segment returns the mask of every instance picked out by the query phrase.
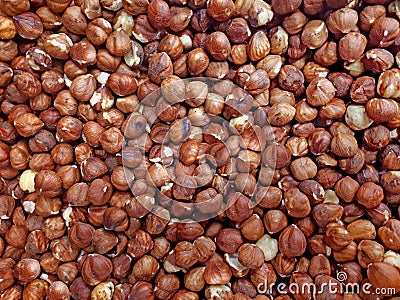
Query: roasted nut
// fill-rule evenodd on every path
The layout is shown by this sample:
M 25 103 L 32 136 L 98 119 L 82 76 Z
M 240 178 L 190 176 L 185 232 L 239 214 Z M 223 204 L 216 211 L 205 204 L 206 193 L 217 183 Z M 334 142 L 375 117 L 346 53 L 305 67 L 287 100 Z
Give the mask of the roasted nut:
M 311 49 L 315 49 L 321 47 L 326 41 L 328 37 L 328 30 L 324 22 L 320 20 L 313 20 L 309 22 L 304 26 L 301 36 L 301 40 L 303 44 L 307 47 Z
M 399 23 L 396 19 L 385 17 L 376 19 L 374 23 L 369 34 L 370 44 L 371 46 L 386 47 L 391 45 L 394 41 L 398 34 L 400 29 L 399 27 Z
M 310 82 L 310 83 L 306 90 L 307 100 L 307 102 L 314 106 L 320 106 L 328 104 L 333 98 L 335 94 L 335 88 L 331 82 L 327 79 L 318 77 L 314 79 Z
M 284 229 L 281 233 L 279 237 L 279 249 L 284 256 L 291 257 L 301 256 L 305 252 L 306 248 L 306 240 L 304 235 L 299 228 L 295 225 L 290 225 Z
M 267 56 L 270 51 L 270 44 L 267 35 L 262 31 L 257 31 L 250 39 L 248 43 L 247 50 L 248 55 L 251 61 L 257 61 Z
M 345 33 L 349 33 L 356 25 L 358 21 L 358 15 L 356 11 L 352 9 L 345 7 L 338 10 L 337 10 L 330 14 L 327 20 L 327 24 L 329 31 L 330 31 L 335 34 Z
M 398 284 L 398 280 L 400 276 L 399 271 L 394 267 L 386 263 L 382 262 L 375 262 L 368 265 L 367 273 L 368 278 L 371 283 L 374 287 L 381 288 L 386 288 L 390 286 L 396 290 L 396 291 L 400 290 L 400 286 Z
M 96 285 L 105 280 L 111 275 L 112 269 L 112 265 L 111 261 L 107 258 L 101 255 L 97 254 L 89 254 L 83 263 L 82 268 L 82 276 L 86 283 L 90 285 Z

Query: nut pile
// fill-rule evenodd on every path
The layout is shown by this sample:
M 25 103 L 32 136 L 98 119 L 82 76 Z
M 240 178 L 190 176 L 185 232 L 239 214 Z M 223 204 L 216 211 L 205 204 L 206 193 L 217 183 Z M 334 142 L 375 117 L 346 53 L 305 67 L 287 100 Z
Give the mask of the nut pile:
M 0 300 L 29 299 L 121 300 L 272 299 L 396 299 L 400 289 L 400 149 L 398 138 L 400 123 L 400 0 L 4 0 L 0 1 Z M 356 284 L 361 290 L 329 291 L 329 285 Z M 306 285 L 313 285 L 317 293 L 302 289 Z

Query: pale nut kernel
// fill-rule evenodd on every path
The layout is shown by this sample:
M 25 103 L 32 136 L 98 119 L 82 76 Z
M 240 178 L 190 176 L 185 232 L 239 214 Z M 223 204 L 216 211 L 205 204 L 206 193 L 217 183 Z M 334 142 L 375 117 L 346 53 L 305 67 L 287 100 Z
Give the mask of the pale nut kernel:
M 27 169 L 29 170 L 25 170 L 20 176 L 19 183 L 20 188 L 24 191 L 28 191 L 26 192 L 31 193 L 35 192 L 35 184 L 34 179 L 37 172 Z
M 257 246 L 263 251 L 264 255 L 265 261 L 270 261 L 275 258 L 279 250 L 278 245 L 278 241 L 267 234 L 264 235 L 264 236 L 259 239 L 256 243 Z
M 365 129 L 369 127 L 373 124 L 374 120 L 370 118 L 366 112 L 366 109 L 364 105 L 358 105 L 352 104 L 347 107 L 347 108 L 345 116 L 345 120 L 347 125 L 354 130 L 361 130 Z

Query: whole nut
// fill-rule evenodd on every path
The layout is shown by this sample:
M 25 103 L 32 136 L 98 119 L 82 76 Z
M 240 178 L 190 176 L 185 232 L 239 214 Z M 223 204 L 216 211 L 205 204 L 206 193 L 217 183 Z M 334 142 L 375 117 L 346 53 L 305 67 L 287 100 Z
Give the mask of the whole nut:
M 187 54 L 187 67 L 190 74 L 194 76 L 200 75 L 202 73 L 206 70 L 209 64 L 209 59 L 207 55 L 203 49 L 199 48 L 198 48 L 191 51 Z
M 391 45 L 394 41 L 398 34 L 400 30 L 399 26 L 399 22 L 393 18 L 383 17 L 377 19 L 373 24 L 369 36 L 371 46 L 386 47 Z
M 281 233 L 279 237 L 279 249 L 284 256 L 291 257 L 301 256 L 305 252 L 306 248 L 306 240 L 304 235 L 299 228 L 295 225 L 290 225 L 284 229 Z
M 160 53 L 159 53 L 152 55 L 149 59 L 149 76 L 152 81 L 158 84 L 159 84 L 165 79 L 171 75 L 172 75 L 173 71 L 172 63 L 170 57 L 164 52 Z
M 326 41 L 328 37 L 328 30 L 325 23 L 323 21 L 319 20 L 314 20 L 310 21 L 304 26 L 303 31 L 301 35 L 301 40 L 304 45 L 310 49 L 315 49 L 321 47 Z
M 398 270 L 394 267 L 386 263 L 382 262 L 374 262 L 369 265 L 367 271 L 368 278 L 371 283 L 375 287 L 381 288 L 390 287 L 394 288 L 396 291 L 400 290 L 400 287 L 398 283 L 400 278 L 400 274 Z
M 217 59 L 215 60 L 223 61 L 227 59 L 231 52 L 231 46 L 228 38 L 224 33 L 217 31 L 209 35 L 206 40 L 206 48 L 213 58 Z
M 264 261 L 264 254 L 263 252 L 258 246 L 246 243 L 241 246 L 238 250 L 238 259 L 241 264 L 245 267 L 251 269 L 257 269 L 263 265 Z
M 107 38 L 106 43 L 106 47 L 112 55 L 119 57 L 128 54 L 131 49 L 131 43 L 129 38 L 125 31 L 121 29 L 117 29 L 117 30 L 112 32 Z
M 316 106 L 320 106 L 328 104 L 333 98 L 335 94 L 335 89 L 333 85 L 328 79 L 322 78 L 316 77 L 318 78 L 313 79 L 310 83 L 306 90 L 307 100 L 311 105 Z
M 170 19 L 171 15 L 170 13 L 170 9 L 168 5 L 165 1 L 161 0 L 155 0 L 157 1 L 152 1 L 148 6 L 147 12 L 149 20 L 154 27 L 158 29 L 167 28 L 170 24 Z
M 214 19 L 219 22 L 223 22 L 228 20 L 230 18 L 234 11 L 235 7 L 234 2 L 231 0 L 212 0 L 208 2 L 207 3 L 207 13 Z
M 359 59 L 362 55 L 365 49 L 367 44 L 367 40 L 365 36 L 359 33 L 353 32 L 346 34 L 339 42 L 338 46 L 339 54 L 342 59 L 346 61 L 353 62 Z
M 105 280 L 111 275 L 112 269 L 112 264 L 110 260 L 104 256 L 97 254 L 89 254 L 83 263 L 82 268 L 82 276 L 86 283 L 90 285 L 96 285 Z
M 26 258 L 28 259 L 23 259 L 17 263 L 14 269 L 14 275 L 21 283 L 25 284 L 30 282 L 36 278 L 40 273 L 40 266 L 38 261 L 34 259 L 30 259 Z
M 89 74 L 84 74 L 86 75 L 81 75 L 76 77 L 72 82 L 69 88 L 70 91 L 72 96 L 77 99 L 81 101 L 89 101 L 95 91 L 96 87 L 96 81 L 93 75 Z
M 329 31 L 330 31 L 335 34 L 345 33 L 349 33 L 356 25 L 358 21 L 358 15 L 356 11 L 352 9 L 345 7 L 337 10 L 330 14 L 327 20 L 327 24 Z
M 87 26 L 87 22 L 85 17 L 81 11 L 80 7 L 76 6 L 71 6 L 73 7 L 68 7 L 64 12 L 61 18 L 61 20 L 64 26 L 71 32 L 80 35 L 84 35 L 86 31 Z
M 112 27 L 110 23 L 106 20 L 103 18 L 96 18 L 87 25 L 86 31 L 86 35 L 90 42 L 94 45 L 100 45 L 107 41 L 107 37 L 111 34 L 112 30 Z
M 204 279 L 206 283 L 211 284 L 224 284 L 228 283 L 232 275 L 232 273 L 228 265 L 221 261 L 215 261 L 217 260 L 213 261 L 209 261 L 206 265 L 206 266 L 204 270 Z
M 262 31 L 257 31 L 250 39 L 247 46 L 247 51 L 249 58 L 253 61 L 257 61 L 267 56 L 270 51 L 270 44 L 267 35 Z

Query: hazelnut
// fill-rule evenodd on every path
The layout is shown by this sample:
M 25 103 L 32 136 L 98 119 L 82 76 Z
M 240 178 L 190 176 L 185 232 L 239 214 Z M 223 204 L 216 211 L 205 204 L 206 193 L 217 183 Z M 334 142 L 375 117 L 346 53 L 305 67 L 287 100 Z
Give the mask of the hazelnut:
M 181 56 L 183 52 L 183 45 L 179 37 L 175 35 L 169 34 L 161 40 L 158 46 L 158 51 L 163 52 L 165 52 L 174 60 Z
M 359 59 L 362 55 L 365 49 L 367 44 L 367 40 L 365 36 L 359 33 L 353 32 L 351 32 L 347 34 L 339 41 L 338 48 L 339 54 L 342 59 L 346 61 L 353 62 Z
M 170 19 L 171 15 L 170 13 L 170 9 L 168 5 L 165 1 L 161 0 L 155 0 L 157 1 L 152 1 L 148 6 L 147 12 L 149 20 L 154 27 L 158 29 L 167 28 L 170 24 Z
M 80 66 L 82 67 L 86 67 L 95 64 L 97 60 L 96 54 L 96 50 L 92 44 L 86 39 L 83 39 L 77 43 L 73 44 L 69 52 L 69 54 L 72 60 Z M 63 46 L 59 46 L 57 47 L 61 47 Z
M 333 98 L 335 94 L 335 88 L 331 82 L 327 79 L 325 78 L 317 77 L 312 80 L 306 90 L 307 100 L 307 102 L 314 106 L 322 106 L 328 104 Z
M 394 63 L 394 58 L 392 54 L 388 51 L 384 49 L 376 48 L 367 51 L 362 59 L 362 62 L 366 70 L 370 70 L 375 73 L 381 73 L 391 68 Z
M 165 79 L 173 73 L 172 64 L 170 57 L 164 52 L 152 55 L 149 59 L 149 76 L 151 80 L 158 84 L 159 84 Z
M 279 85 L 284 89 L 290 91 L 296 91 L 301 88 L 303 87 L 304 81 L 304 76 L 302 72 L 294 66 L 292 65 L 284 65 L 281 69 L 278 76 Z
M 125 31 L 121 29 L 117 29 L 117 30 L 112 32 L 107 38 L 106 43 L 106 47 L 111 54 L 112 55 L 119 57 L 128 54 L 131 49 L 131 43 L 129 37 L 125 32 Z
M 14 269 L 14 275 L 17 279 L 19 281 L 23 284 L 29 283 L 30 282 L 36 278 L 40 273 L 40 265 L 38 261 L 34 259 L 33 259 L 25 258 L 27 259 L 23 259 L 17 263 Z
M 348 230 L 355 241 L 366 240 L 371 239 L 375 239 L 376 235 L 376 231 L 374 225 L 369 220 L 365 220 L 361 219 L 362 220 L 356 220 L 351 223 L 347 226 L 347 230 Z
M 261 267 L 263 265 L 264 261 L 264 254 L 262 250 L 256 245 L 246 243 L 241 246 L 238 250 L 238 259 L 241 264 L 245 267 L 251 269 L 257 269 Z
M 187 54 L 188 71 L 189 71 L 191 75 L 195 76 L 199 75 L 204 72 L 207 68 L 209 64 L 209 59 L 207 55 L 202 48 L 198 48 L 191 51 Z
M 106 42 L 108 36 L 111 34 L 112 30 L 111 24 L 106 20 L 103 18 L 96 18 L 87 25 L 86 31 L 86 35 L 90 42 L 94 45 L 100 45 Z
M 284 229 L 281 233 L 279 237 L 279 249 L 284 256 L 291 257 L 301 256 L 305 252 L 306 246 L 306 240 L 304 235 L 299 228 L 295 225 L 290 225 Z
M 111 275 L 112 269 L 112 264 L 110 260 L 104 256 L 97 254 L 89 254 L 83 263 L 82 268 L 82 276 L 85 282 L 90 285 L 96 285 L 105 280 Z
M 312 178 L 317 174 L 317 168 L 316 164 L 309 158 L 307 157 L 303 157 L 297 159 L 292 162 L 290 166 L 293 176 L 297 179 L 302 181 L 305 180 Z
M 207 3 L 207 13 L 214 19 L 219 22 L 223 22 L 228 20 L 234 12 L 235 6 L 232 0 L 212 0 L 208 2 Z
M 248 43 L 247 50 L 248 55 L 251 61 L 257 61 L 267 56 L 270 51 L 270 43 L 266 34 L 262 31 L 258 31 L 254 34 L 253 34 Z
M 385 98 L 398 98 L 400 94 L 398 93 L 397 88 L 399 86 L 400 82 L 400 71 L 397 69 L 392 69 L 382 73 L 379 77 L 377 84 L 377 93 L 381 96 Z
M 304 27 L 301 36 L 301 40 L 304 45 L 310 49 L 315 49 L 321 47 L 326 41 L 328 37 L 328 30 L 324 22 L 320 20 L 312 20 L 307 23 Z
M 96 89 L 96 81 L 93 75 L 89 74 L 84 74 L 86 75 L 81 75 L 76 77 L 72 82 L 69 88 L 71 95 L 75 98 L 81 101 L 89 101 Z
M 374 262 L 368 265 L 367 274 L 369 280 L 374 287 L 382 288 L 386 288 L 390 287 L 394 288 L 397 292 L 400 288 L 398 281 L 400 274 L 398 270 L 394 267 L 386 263 L 382 262 Z
M 386 8 L 382 5 L 370 5 L 372 6 L 367 6 L 360 12 L 359 17 L 360 28 L 364 31 L 369 32 L 372 27 L 377 19 L 378 19 L 382 16 L 386 16 Z
M 204 270 L 204 279 L 206 283 L 211 284 L 215 284 L 219 285 L 228 283 L 232 275 L 232 273 L 228 265 L 223 262 L 219 261 L 209 261 L 206 265 L 205 269 Z
M 228 38 L 224 33 L 217 31 L 212 33 L 207 37 L 206 42 L 206 48 L 213 58 L 219 61 L 223 61 L 227 59 L 231 52 L 231 48 L 230 43 Z
M 338 9 L 330 14 L 327 20 L 327 24 L 329 31 L 335 34 L 345 33 L 349 33 L 357 24 L 358 20 L 358 15 L 356 11 L 350 8 L 346 7 Z
M 268 121 L 269 121 L 271 125 L 278 126 L 282 126 L 292 121 L 295 116 L 296 112 L 295 108 L 289 104 L 285 103 L 275 103 L 268 111 Z
M 400 30 L 399 26 L 399 22 L 393 18 L 384 17 L 380 18 L 377 18 L 373 24 L 370 32 L 369 33 L 369 42 L 371 46 L 376 47 L 374 46 L 383 47 L 387 47 L 391 45 L 394 41 L 398 34 Z

